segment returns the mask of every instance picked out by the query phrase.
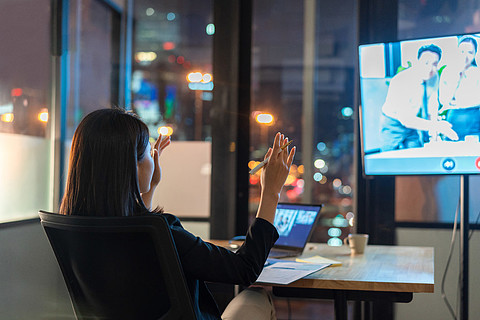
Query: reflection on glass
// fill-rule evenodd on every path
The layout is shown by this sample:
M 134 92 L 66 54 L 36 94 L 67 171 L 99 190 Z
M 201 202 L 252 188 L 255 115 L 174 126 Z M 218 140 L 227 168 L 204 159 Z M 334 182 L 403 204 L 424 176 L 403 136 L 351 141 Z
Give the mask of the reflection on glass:
M 2 58 L 0 62 L 0 118 L 0 132 L 42 137 L 46 137 L 46 122 L 38 120 L 39 113 L 46 108 L 48 113 L 48 96 L 50 80 L 49 49 L 49 5 L 49 1 L 28 1 L 20 3 L 13 1 L 4 1 L 0 6 L 0 22 L 2 26 L 0 51 Z
M 297 147 L 297 154 L 281 196 L 282 202 L 301 202 L 308 198 L 312 203 L 325 203 L 324 214 L 311 241 L 327 242 L 329 238 L 328 231 L 332 226 L 341 229 L 341 234 L 334 233 L 342 238 L 350 231 L 351 226 L 346 222 L 339 227 L 333 225 L 334 218 L 338 216 L 345 217 L 347 213 L 352 211 L 353 183 L 353 104 L 356 31 L 355 12 L 355 1 L 343 3 L 341 9 L 328 1 L 317 1 L 315 23 L 314 28 L 316 35 L 313 84 L 305 84 L 304 79 L 304 53 L 305 49 L 304 32 L 304 2 L 280 1 L 259 1 L 255 3 L 253 20 L 254 24 L 252 61 L 253 65 L 252 75 L 253 81 L 251 128 L 251 159 L 262 160 L 276 132 L 280 131 L 288 136 Z M 313 108 L 314 126 L 309 138 L 313 136 L 313 144 L 309 146 L 312 158 L 304 158 L 303 142 L 303 120 L 304 108 Z M 261 171 L 250 177 L 250 207 L 254 208 L 259 200 L 259 181 Z M 304 107 L 306 85 L 313 85 L 314 91 L 313 105 Z M 269 126 L 257 118 L 259 114 L 270 114 L 274 120 Z M 250 212 L 251 218 L 256 213 Z M 254 166 L 254 161 L 248 166 Z
M 166 1 L 154 2 L 147 0 L 136 0 L 135 5 L 135 17 L 134 58 L 132 81 L 133 110 L 142 117 L 143 121 L 149 126 L 150 132 L 156 134 L 162 128 L 171 128 L 173 141 L 186 140 L 207 141 L 211 140 L 210 127 L 210 113 L 214 81 L 211 74 L 212 70 L 212 45 L 214 30 L 211 1 L 194 2 L 190 1 Z
M 404 39 L 419 38 L 450 35 L 455 34 L 480 32 L 480 4 L 476 1 L 461 0 L 455 1 L 424 1 L 420 2 L 415 0 L 400 0 L 398 3 L 398 39 Z
M 38 209 L 50 210 L 49 185 L 49 159 L 50 142 L 48 138 L 47 128 L 49 111 L 50 69 L 50 0 L 37 0 L 15 1 L 1 1 L 0 8 L 0 36 L 1 40 L 0 53 L 0 157 L 0 222 L 36 217 Z
M 423 38 L 459 34 L 480 32 L 480 4 L 476 1 L 461 0 L 457 1 L 426 1 L 421 3 L 411 0 L 399 0 L 398 5 L 398 39 Z M 420 176 L 416 177 L 402 177 L 396 178 L 396 191 L 395 220 L 403 222 L 440 222 L 453 223 L 460 187 L 459 177 L 454 176 L 448 177 L 431 177 Z M 480 207 L 480 201 L 472 194 L 470 198 L 470 210 L 476 214 L 470 215 L 473 223 L 475 219 Z M 470 176 L 470 190 L 477 190 L 480 185 L 480 176 Z M 445 198 L 445 194 L 452 195 Z
M 133 69 L 131 89 L 133 111 L 139 115 L 149 128 L 151 136 L 156 138 L 158 134 L 171 135 L 173 144 L 162 154 L 162 162 L 168 169 L 162 177 L 162 182 L 156 190 L 153 200 L 154 204 L 181 217 L 199 217 L 204 218 L 210 216 L 211 136 L 210 112 L 212 107 L 213 91 L 215 80 L 212 75 L 212 51 L 214 30 L 212 1 L 172 0 L 160 1 L 136 0 L 134 10 Z
M 67 139 L 71 139 L 78 124 L 85 115 L 97 109 L 110 107 L 118 102 L 118 77 L 119 43 L 120 39 L 119 32 L 120 16 L 103 2 L 96 0 L 73 0 L 70 4 L 69 23 L 70 27 L 69 48 L 69 67 L 70 71 L 69 76 L 69 95 L 67 115 Z

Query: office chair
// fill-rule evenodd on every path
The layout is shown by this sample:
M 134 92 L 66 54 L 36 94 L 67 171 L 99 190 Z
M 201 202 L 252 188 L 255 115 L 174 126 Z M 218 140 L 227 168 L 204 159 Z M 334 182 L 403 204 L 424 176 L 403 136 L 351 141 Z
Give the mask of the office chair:
M 96 217 L 68 216 L 40 211 L 41 223 L 52 247 L 65 281 L 77 319 L 196 319 L 191 299 L 171 233 L 163 216 L 118 217 Z

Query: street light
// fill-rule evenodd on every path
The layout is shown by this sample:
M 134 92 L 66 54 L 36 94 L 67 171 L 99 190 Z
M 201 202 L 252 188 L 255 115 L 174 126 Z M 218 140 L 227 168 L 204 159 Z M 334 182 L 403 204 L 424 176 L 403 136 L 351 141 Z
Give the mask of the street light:
M 13 122 L 14 118 L 14 114 L 12 113 L 5 113 L 0 116 L 0 120 L 3 122 L 7 122 L 8 123 Z
M 203 73 L 196 71 L 198 72 L 192 72 L 188 74 L 186 78 L 187 78 L 188 84 L 189 89 L 197 91 L 212 91 L 214 87 L 212 74 L 208 73 Z
M 268 127 L 272 126 L 274 123 L 275 119 L 273 115 L 267 112 L 255 111 L 253 114 L 254 117 L 256 122 L 260 124 L 260 129 L 262 138 L 261 139 L 265 144 L 268 148 Z
M 187 75 L 187 81 L 190 83 L 194 83 L 201 82 L 203 76 L 201 72 L 192 72 Z
M 37 117 L 40 122 L 47 123 L 49 118 L 48 109 L 43 107 L 40 113 L 38 113 Z
M 167 125 L 166 126 L 162 126 L 158 128 L 157 132 L 163 136 L 171 136 L 173 133 L 173 128 L 171 126 Z
M 273 115 L 269 113 L 265 113 L 261 112 L 256 114 L 255 119 L 259 124 L 262 124 L 266 126 L 272 126 L 275 120 Z

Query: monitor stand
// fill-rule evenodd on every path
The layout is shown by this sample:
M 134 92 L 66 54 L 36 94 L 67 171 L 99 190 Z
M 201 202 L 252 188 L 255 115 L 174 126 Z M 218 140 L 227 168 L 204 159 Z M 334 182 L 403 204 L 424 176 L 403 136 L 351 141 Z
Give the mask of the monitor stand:
M 469 175 L 461 175 L 460 178 L 460 250 L 460 281 L 461 285 L 460 300 L 460 320 L 468 320 L 468 311 L 469 305 L 468 301 L 469 271 Z

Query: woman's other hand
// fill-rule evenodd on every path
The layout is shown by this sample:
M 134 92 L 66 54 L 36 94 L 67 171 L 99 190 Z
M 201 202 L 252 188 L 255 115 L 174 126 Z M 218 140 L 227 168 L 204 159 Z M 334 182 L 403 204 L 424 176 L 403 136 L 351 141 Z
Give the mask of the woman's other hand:
M 154 166 L 154 170 L 151 178 L 150 187 L 149 191 L 141 194 L 143 200 L 146 207 L 150 210 L 152 206 L 153 194 L 155 190 L 161 179 L 161 169 L 159 161 L 160 156 L 163 151 L 171 142 L 170 136 L 163 138 L 161 134 L 160 134 L 155 143 L 151 151 L 151 155 L 153 159 Z
M 154 162 L 154 170 L 150 186 L 150 190 L 156 188 L 156 187 L 159 183 L 161 179 L 161 169 L 159 161 L 160 156 L 165 148 L 170 145 L 171 141 L 171 140 L 170 136 L 163 137 L 161 133 L 156 141 L 152 150 L 152 155 Z

